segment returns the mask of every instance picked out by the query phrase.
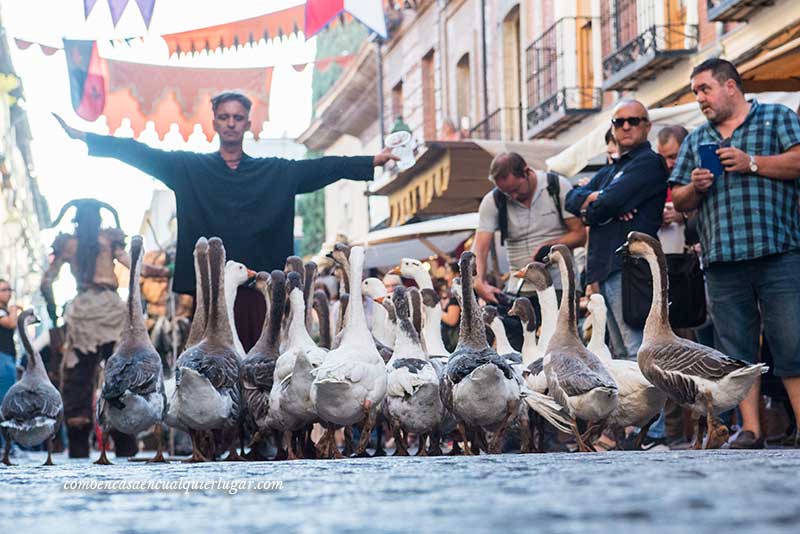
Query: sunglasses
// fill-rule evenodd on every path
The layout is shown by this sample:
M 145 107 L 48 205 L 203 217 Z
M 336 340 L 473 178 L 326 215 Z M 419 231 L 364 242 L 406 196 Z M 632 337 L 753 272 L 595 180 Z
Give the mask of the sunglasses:
M 645 117 L 622 117 L 620 118 L 616 118 L 611 120 L 612 125 L 616 128 L 620 128 L 624 126 L 625 122 L 627 122 L 633 127 L 639 126 L 641 122 L 646 122 L 649 120 Z

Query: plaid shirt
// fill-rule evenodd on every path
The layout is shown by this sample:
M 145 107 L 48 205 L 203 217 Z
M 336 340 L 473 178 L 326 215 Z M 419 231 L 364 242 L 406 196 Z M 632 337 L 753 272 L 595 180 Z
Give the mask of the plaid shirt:
M 799 185 L 798 180 L 779 180 L 749 173 L 724 172 L 722 177 L 716 178 L 702 199 L 698 209 L 698 227 L 705 263 L 740 261 L 800 249 L 800 213 L 798 209 Z M 800 142 L 800 118 L 786 106 L 774 104 L 760 104 L 753 99 L 751 108 L 744 122 L 734 130 L 726 145 L 734 147 L 754 156 L 765 156 L 782 154 Z M 671 185 L 682 185 L 690 183 L 692 169 L 701 167 L 699 149 L 700 144 L 719 143 L 724 140 L 710 122 L 695 129 L 684 141 L 669 181 Z

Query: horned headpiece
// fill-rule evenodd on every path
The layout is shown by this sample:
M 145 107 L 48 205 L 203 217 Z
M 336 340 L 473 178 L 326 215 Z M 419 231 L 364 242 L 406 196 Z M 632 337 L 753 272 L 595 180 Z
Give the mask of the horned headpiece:
M 111 212 L 115 220 L 116 226 L 120 230 L 121 226 L 118 213 L 110 204 L 91 198 L 85 198 L 81 199 L 74 199 L 66 203 L 61 209 L 58 215 L 50 227 L 53 228 L 57 226 L 70 207 L 76 207 L 78 211 L 85 210 L 99 210 L 104 208 Z

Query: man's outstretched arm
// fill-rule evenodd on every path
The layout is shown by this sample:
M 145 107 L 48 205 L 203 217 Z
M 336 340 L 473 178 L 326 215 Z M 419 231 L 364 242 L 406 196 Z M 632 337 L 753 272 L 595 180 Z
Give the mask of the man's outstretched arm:
M 179 153 L 156 149 L 132 139 L 120 138 L 108 135 L 102 135 L 85 132 L 70 126 L 57 113 L 51 113 L 70 138 L 80 140 L 86 143 L 89 149 L 89 155 L 101 157 L 110 157 L 128 164 L 158 179 L 169 187 L 174 189 L 175 181 L 180 177 L 177 171 L 176 160 Z
M 306 193 L 320 189 L 340 179 L 348 179 L 364 181 L 371 181 L 374 176 L 374 167 L 380 167 L 391 161 L 399 160 L 388 147 L 373 157 L 367 156 L 341 157 L 329 156 L 315 159 L 292 161 L 292 171 L 298 181 L 298 193 Z

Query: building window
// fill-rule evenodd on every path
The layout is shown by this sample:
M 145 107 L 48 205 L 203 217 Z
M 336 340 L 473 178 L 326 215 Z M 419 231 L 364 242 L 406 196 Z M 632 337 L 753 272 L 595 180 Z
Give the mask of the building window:
M 391 99 L 392 121 L 396 120 L 399 117 L 403 117 L 403 82 L 399 81 L 392 89 Z
M 434 52 L 432 49 L 423 57 L 421 65 L 423 100 L 423 133 L 426 140 L 435 139 L 437 135 L 436 122 L 435 76 Z
M 462 56 L 457 63 L 456 68 L 456 94 L 457 96 L 456 109 L 458 115 L 459 125 L 462 130 L 469 130 L 471 125 L 470 114 L 471 91 L 470 82 L 470 60 L 468 52 Z

